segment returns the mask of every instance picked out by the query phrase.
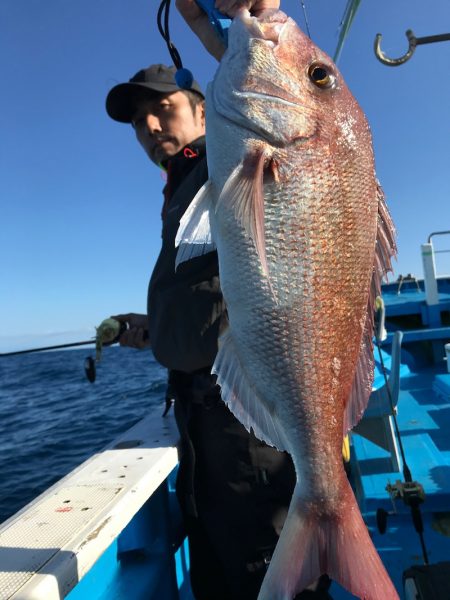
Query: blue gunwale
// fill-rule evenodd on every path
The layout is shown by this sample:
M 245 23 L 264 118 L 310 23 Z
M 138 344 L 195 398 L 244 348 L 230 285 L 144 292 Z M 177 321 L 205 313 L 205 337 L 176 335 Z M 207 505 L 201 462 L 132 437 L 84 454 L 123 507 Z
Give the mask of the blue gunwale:
M 421 506 L 424 528 L 424 537 L 431 564 L 450 560 L 450 374 L 444 359 L 444 343 L 450 342 L 450 277 L 438 278 L 439 305 L 427 307 L 423 281 L 405 281 L 398 295 L 398 282 L 383 285 L 388 338 L 383 342 L 383 356 L 389 374 L 389 356 L 394 331 L 403 330 L 402 363 L 400 368 L 400 392 L 396 412 L 406 458 L 414 480 L 423 485 L 426 500 Z M 402 573 L 413 565 L 423 565 L 423 558 L 418 534 L 415 532 L 409 508 L 400 499 L 394 503 L 386 490 L 386 485 L 404 479 L 402 473 L 389 468 L 389 453 L 359 435 L 353 434 L 351 443 L 350 477 L 363 515 L 374 543 L 397 589 L 401 596 L 403 591 Z M 380 508 L 395 514 L 389 514 L 387 531 L 381 535 L 376 524 L 376 511 Z M 333 582 L 331 594 L 334 600 L 348 600 L 355 597 Z M 427 327 L 430 307 L 442 326 Z M 377 359 L 374 387 L 381 387 L 382 377 Z

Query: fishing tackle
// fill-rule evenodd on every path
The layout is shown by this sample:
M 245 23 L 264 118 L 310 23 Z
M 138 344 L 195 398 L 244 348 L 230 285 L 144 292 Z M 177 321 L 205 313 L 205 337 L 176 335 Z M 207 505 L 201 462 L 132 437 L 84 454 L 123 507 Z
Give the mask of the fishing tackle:
M 409 44 L 408 51 L 403 56 L 394 59 L 387 57 L 381 49 L 381 42 L 382 34 L 377 34 L 375 38 L 374 47 L 375 54 L 379 61 L 388 66 L 398 66 L 405 63 L 410 59 L 418 45 L 446 41 L 450 41 L 450 33 L 416 38 L 412 30 L 407 30 L 406 34 Z
M 100 362 L 103 346 L 108 346 L 117 343 L 121 335 L 127 328 L 126 324 L 112 318 L 106 318 L 96 329 L 96 337 L 95 341 L 96 349 L 96 356 L 95 360 L 90 356 L 85 359 L 84 366 L 86 376 L 90 383 L 94 383 L 96 378 L 96 363 Z

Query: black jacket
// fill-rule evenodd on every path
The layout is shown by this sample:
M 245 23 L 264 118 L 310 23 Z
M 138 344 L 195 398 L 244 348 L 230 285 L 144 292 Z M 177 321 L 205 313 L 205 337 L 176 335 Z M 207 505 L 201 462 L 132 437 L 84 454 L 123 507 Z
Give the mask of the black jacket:
M 170 159 L 167 164 L 168 178 L 165 190 L 165 202 L 163 213 L 162 247 L 151 278 L 148 291 L 148 303 L 149 335 L 152 349 L 157 361 L 169 369 L 189 373 L 212 365 L 216 355 L 220 321 L 225 309 L 219 285 L 217 252 L 212 252 L 181 264 L 175 273 L 175 260 L 176 256 L 175 239 L 180 220 L 196 193 L 208 178 L 204 138 L 199 138 Z

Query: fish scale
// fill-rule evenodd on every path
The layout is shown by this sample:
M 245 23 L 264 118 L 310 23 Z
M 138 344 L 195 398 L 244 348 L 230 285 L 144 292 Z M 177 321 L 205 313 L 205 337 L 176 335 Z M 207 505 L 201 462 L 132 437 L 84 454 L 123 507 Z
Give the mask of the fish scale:
M 298 479 L 285 523 L 260 592 L 259 600 L 289 600 L 326 572 L 354 594 L 366 600 L 390 600 L 399 598 L 371 541 L 342 466 L 342 435 L 359 420 L 369 398 L 373 374 L 372 338 L 374 298 L 395 250 L 393 227 L 375 176 L 370 130 L 365 118 L 333 62 L 311 42 L 283 12 L 266 12 L 256 20 L 243 10 L 230 27 L 228 49 L 208 90 L 206 116 L 209 181 L 199 193 L 180 222 L 178 263 L 200 254 L 214 242 L 218 252 L 221 287 L 227 307 L 229 325 L 219 338 L 219 348 L 213 371 L 217 374 L 223 400 L 245 427 L 267 443 L 291 454 Z

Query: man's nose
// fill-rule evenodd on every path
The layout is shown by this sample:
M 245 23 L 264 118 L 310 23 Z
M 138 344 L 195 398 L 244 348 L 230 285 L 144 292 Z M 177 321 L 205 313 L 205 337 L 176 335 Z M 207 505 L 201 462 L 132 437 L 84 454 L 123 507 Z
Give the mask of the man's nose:
M 150 134 L 154 134 L 156 132 L 161 132 L 161 127 L 160 122 L 157 116 L 152 114 L 147 114 L 146 118 L 146 122 L 147 128 Z

